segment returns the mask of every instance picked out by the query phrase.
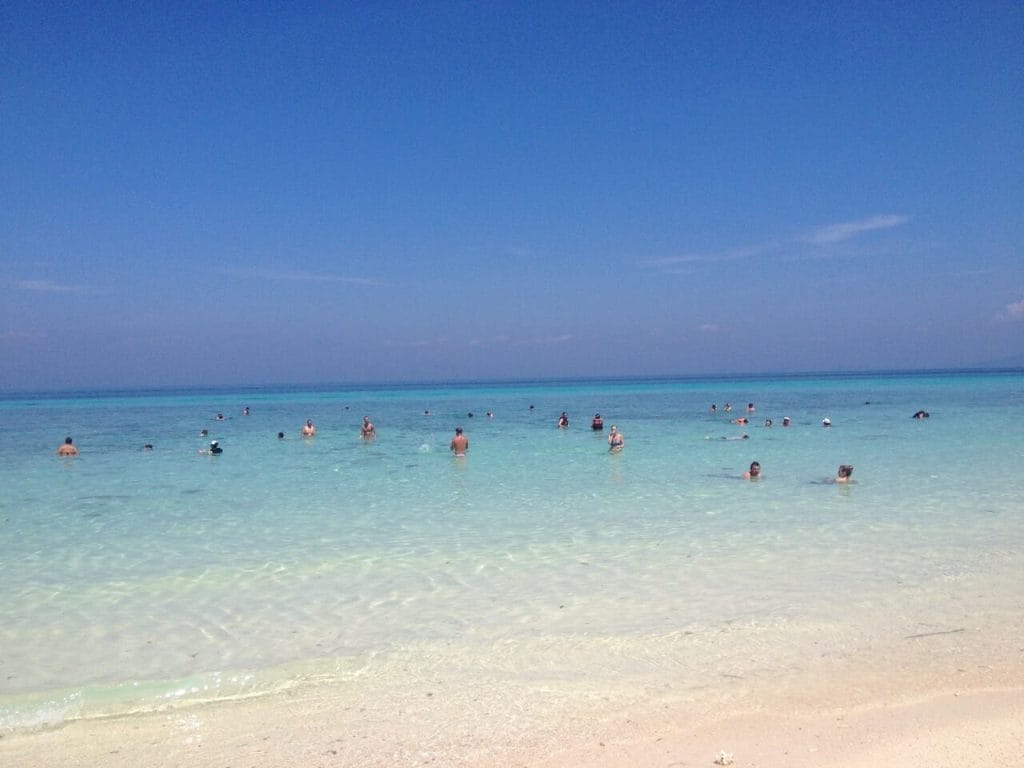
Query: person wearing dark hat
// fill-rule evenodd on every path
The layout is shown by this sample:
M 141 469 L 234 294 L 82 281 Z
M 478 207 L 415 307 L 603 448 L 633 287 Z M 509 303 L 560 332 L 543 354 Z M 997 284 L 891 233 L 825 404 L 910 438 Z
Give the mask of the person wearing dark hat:
M 598 412 L 594 417 L 592 421 L 592 431 L 603 431 L 604 426 L 602 417 Z

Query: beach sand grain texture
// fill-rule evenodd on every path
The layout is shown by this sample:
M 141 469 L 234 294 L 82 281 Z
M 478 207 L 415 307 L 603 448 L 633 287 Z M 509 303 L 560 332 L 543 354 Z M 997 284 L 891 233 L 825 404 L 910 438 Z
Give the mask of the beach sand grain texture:
M 789 767 L 876 768 L 883 765 L 904 768 L 963 768 L 1024 765 L 1024 687 L 940 693 L 897 702 L 881 702 L 844 710 L 831 709 L 817 713 L 768 711 L 722 715 L 695 710 L 692 705 L 670 705 L 660 711 L 624 710 L 604 718 L 595 710 L 589 718 L 578 712 L 529 738 L 513 727 L 503 734 L 499 719 L 484 711 L 478 719 L 459 718 L 439 706 L 436 718 L 425 717 L 423 711 L 408 711 L 409 720 L 381 718 L 397 702 L 381 702 L 383 708 L 332 706 L 330 692 L 318 688 L 272 699 L 225 702 L 160 713 L 70 723 L 59 730 L 5 737 L 0 743 L 0 763 L 7 768 L 106 766 L 113 768 L 162 768 L 166 766 L 417 766 L 528 766 L 538 768 L 649 766 L 656 768 L 713 765 L 721 752 L 729 753 L 736 768 Z

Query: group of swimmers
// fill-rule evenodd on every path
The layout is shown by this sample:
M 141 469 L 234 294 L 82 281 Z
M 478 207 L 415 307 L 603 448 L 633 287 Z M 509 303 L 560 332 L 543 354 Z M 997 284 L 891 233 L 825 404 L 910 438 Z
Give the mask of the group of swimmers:
M 465 457 L 469 447 L 469 440 L 460 425 L 449 443 L 450 451 L 458 458 Z M 620 453 L 625 445 L 624 437 L 615 425 L 611 425 L 607 441 L 610 453 Z M 69 435 L 57 450 L 57 455 L 63 457 L 73 457 L 78 455 L 78 449 L 73 443 L 73 438 Z M 842 483 L 852 483 L 853 465 L 839 465 L 836 477 L 829 482 Z M 364 416 L 359 436 L 366 441 L 376 438 L 376 430 L 368 415 Z M 761 476 L 761 464 L 755 460 L 741 478 L 748 480 L 758 480 Z M 313 438 L 318 433 L 312 419 L 308 419 L 299 431 L 302 438 Z M 218 440 L 212 440 L 207 448 L 199 450 L 200 454 L 218 456 L 224 452 Z M 591 422 L 591 429 L 596 432 L 604 430 L 604 423 L 600 413 L 596 413 Z M 569 418 L 567 412 L 562 411 L 557 421 L 558 429 L 569 429 Z M 920 410 L 913 415 L 913 419 L 926 419 L 931 415 L 926 411 Z M 748 417 L 738 417 L 731 422 L 743 426 L 749 424 Z M 825 429 L 831 427 L 831 420 L 826 417 L 820 422 Z M 748 403 L 746 409 L 748 415 L 756 411 L 754 403 Z M 787 427 L 793 425 L 789 416 L 782 419 L 782 426 Z M 749 435 L 744 434 L 740 437 L 723 437 L 724 440 L 749 439 Z M 732 404 L 726 402 L 723 411 L 732 412 Z M 718 413 L 717 404 L 711 404 L 710 413 Z M 242 412 L 244 416 L 250 415 L 250 408 L 246 405 Z M 199 435 L 208 437 L 208 429 L 202 429 Z M 771 418 L 765 420 L 765 427 L 772 427 Z M 277 432 L 277 438 L 285 439 L 285 432 Z M 220 421 L 226 418 L 219 412 L 215 418 Z M 143 450 L 152 450 L 152 445 L 147 443 Z M 493 413 L 489 410 L 486 415 L 493 419 Z M 425 410 L 423 415 L 430 415 L 429 410 Z
M 853 465 L 843 464 L 838 467 L 836 477 L 829 480 L 828 482 L 842 484 L 853 483 L 852 474 L 854 469 Z M 761 466 L 759 462 L 755 461 L 750 464 L 748 470 L 741 475 L 742 479 L 754 481 L 761 479 Z

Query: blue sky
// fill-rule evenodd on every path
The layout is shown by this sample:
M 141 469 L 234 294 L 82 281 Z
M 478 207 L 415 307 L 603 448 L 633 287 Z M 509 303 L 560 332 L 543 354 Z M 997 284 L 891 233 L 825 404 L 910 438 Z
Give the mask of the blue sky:
M 23 3 L 0 5 L 0 389 L 642 375 L 1024 365 L 1024 7 L 1019 3 L 486 3 L 190 4 Z

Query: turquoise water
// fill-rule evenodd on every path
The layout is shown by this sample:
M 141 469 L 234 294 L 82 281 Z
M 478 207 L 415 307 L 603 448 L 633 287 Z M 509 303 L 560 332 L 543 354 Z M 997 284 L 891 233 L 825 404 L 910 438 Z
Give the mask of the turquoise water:
M 151 710 L 173 703 L 263 694 L 308 680 L 346 680 L 387 673 L 389 663 L 414 655 L 426 666 L 501 668 L 504 674 L 592 678 L 598 668 L 641 677 L 671 658 L 683 687 L 698 689 L 725 670 L 782 677 L 806 655 L 809 632 L 834 653 L 918 632 L 1017 627 L 1024 580 L 1020 421 L 1024 415 L 1024 376 L 996 373 L 492 384 L 316 390 L 162 391 L 0 398 L 0 732 L 57 724 L 75 718 Z M 464 426 L 472 444 L 467 459 L 455 460 L 446 447 L 456 425 Z M 605 439 L 612 423 L 626 435 L 625 451 L 609 455 Z M 826 483 L 842 462 L 856 466 L 850 487 Z M 370 443 L 357 437 L 363 414 L 373 418 L 379 437 Z M 57 459 L 55 449 L 70 433 L 82 455 Z M 753 459 L 763 465 L 763 480 L 752 484 L 738 478 Z M 221 441 L 222 456 L 200 455 L 209 438 Z M 728 647 L 701 638 L 742 631 Z M 313 440 L 298 437 L 307 417 L 319 427 Z M 603 414 L 606 432 L 591 433 L 590 416 Z M 756 403 L 747 428 L 729 423 Z M 568 431 L 554 426 L 563 409 L 572 419 Z

